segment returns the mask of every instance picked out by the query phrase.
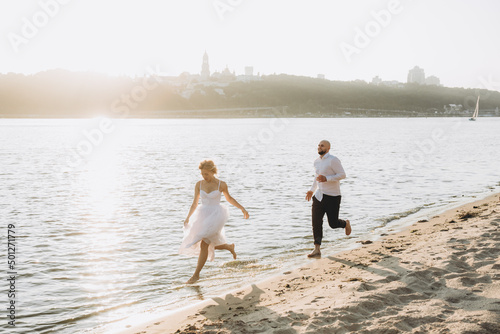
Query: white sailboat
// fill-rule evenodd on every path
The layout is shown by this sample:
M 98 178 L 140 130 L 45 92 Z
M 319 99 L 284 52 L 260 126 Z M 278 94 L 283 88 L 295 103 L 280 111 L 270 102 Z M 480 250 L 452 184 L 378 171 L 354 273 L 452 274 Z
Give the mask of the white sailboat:
M 479 102 L 480 96 L 478 96 L 478 97 L 475 110 L 472 117 L 468 120 L 472 121 L 475 121 L 478 116 L 478 112 Z

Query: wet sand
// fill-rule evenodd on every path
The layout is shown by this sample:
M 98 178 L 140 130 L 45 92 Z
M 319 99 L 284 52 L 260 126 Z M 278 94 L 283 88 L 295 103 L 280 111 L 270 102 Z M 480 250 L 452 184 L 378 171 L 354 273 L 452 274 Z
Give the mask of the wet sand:
M 148 323 L 136 324 L 124 324 L 122 334 L 183 333 L 263 333 L 282 334 L 305 333 L 468 333 L 500 333 L 500 196 L 496 194 L 448 211 L 424 221 L 416 222 L 401 232 L 388 235 L 378 241 L 360 240 L 360 248 L 313 260 L 305 266 L 217 298 L 213 298 Z M 353 221 L 353 236 L 356 232 L 356 225 Z

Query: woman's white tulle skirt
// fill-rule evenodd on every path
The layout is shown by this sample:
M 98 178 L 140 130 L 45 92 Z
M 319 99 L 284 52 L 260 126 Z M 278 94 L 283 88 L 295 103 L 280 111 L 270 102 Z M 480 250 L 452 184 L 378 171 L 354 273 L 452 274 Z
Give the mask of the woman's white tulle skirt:
M 213 205 L 205 205 L 201 204 L 196 210 L 191 217 L 188 225 L 184 227 L 184 237 L 179 250 L 179 254 L 190 256 L 200 256 L 201 240 L 209 244 L 208 251 L 208 261 L 214 261 L 215 246 L 221 245 L 226 243 L 224 230 L 224 226 L 229 217 L 229 212 L 227 207 L 221 204 Z

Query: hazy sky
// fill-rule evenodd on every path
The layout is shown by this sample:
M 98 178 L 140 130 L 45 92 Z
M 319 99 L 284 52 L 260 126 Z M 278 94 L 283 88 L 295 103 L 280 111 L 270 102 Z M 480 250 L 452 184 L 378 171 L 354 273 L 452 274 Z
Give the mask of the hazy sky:
M 210 71 L 222 71 L 226 66 L 237 74 L 243 74 L 245 66 L 253 66 L 255 74 L 283 73 L 316 77 L 320 73 L 330 80 L 350 80 L 361 79 L 369 81 L 377 75 L 386 80 L 406 81 L 408 70 L 417 65 L 423 68 L 427 76 L 436 75 L 445 86 L 479 87 L 500 90 L 500 44 L 497 36 L 500 29 L 500 1 L 496 0 L 383 0 L 338 1 L 334 0 L 56 0 L 21 1 L 0 0 L 0 73 L 14 72 L 31 73 L 56 68 L 97 71 L 114 74 L 142 74 L 153 68 L 165 75 L 177 75 L 183 72 L 200 73 L 203 54 L 206 50 L 210 58 Z

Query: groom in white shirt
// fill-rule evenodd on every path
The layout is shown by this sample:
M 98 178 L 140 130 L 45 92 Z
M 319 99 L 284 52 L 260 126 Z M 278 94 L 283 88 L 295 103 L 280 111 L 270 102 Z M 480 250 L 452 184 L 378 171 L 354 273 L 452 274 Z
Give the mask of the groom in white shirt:
M 326 212 L 329 224 L 332 229 L 339 228 L 344 228 L 346 236 L 351 234 L 351 228 L 349 220 L 338 219 L 341 199 L 340 186 L 340 180 L 345 178 L 346 175 L 339 159 L 329 153 L 331 145 L 327 140 L 322 140 L 318 145 L 318 154 L 321 156 L 315 160 L 314 164 L 316 175 L 311 189 L 306 193 L 306 201 L 313 199 L 312 210 L 312 223 L 315 249 L 307 257 L 317 257 L 321 255 L 320 247 L 323 235 L 323 219 Z

